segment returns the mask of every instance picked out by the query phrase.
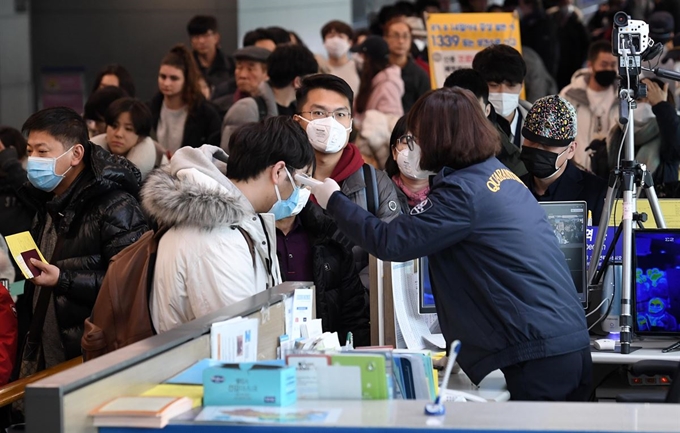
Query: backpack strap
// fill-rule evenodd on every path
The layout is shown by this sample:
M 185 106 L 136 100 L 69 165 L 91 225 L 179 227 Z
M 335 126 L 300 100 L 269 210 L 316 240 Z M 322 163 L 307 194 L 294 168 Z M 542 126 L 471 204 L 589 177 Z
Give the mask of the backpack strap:
M 241 233 L 245 239 L 248 246 L 252 258 L 252 262 L 254 270 L 256 271 L 256 260 L 253 240 L 252 239 L 248 233 L 242 227 L 238 226 L 235 227 L 241 232 Z
M 364 164 L 363 167 L 364 175 L 364 179 L 366 186 L 365 188 L 367 204 L 367 209 L 372 215 L 378 216 L 379 202 L 379 194 L 377 184 L 377 176 L 375 172 L 375 168 L 369 164 Z
M 252 98 L 255 100 L 258 108 L 258 114 L 259 116 L 258 121 L 260 121 L 264 120 L 267 116 L 268 112 L 266 104 L 266 102 L 262 96 L 256 96 Z

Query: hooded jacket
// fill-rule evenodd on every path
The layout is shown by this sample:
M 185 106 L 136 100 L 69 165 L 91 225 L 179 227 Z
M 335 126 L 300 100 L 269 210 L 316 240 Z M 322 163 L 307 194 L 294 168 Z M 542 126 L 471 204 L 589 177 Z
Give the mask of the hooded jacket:
M 243 194 L 226 176 L 225 153 L 217 147 L 206 145 L 199 148 L 183 148 L 176 151 L 167 169 L 154 171 L 149 177 L 142 191 L 142 201 L 144 209 L 160 227 L 169 228 L 159 242 L 150 305 L 153 324 L 157 332 L 163 332 L 263 291 L 281 282 L 275 244 L 276 240 L 275 223 L 273 214 L 258 214 Z M 254 258 L 248 241 L 238 227 L 244 230 L 252 241 Z
M 571 84 L 562 89 L 560 95 L 573 105 L 576 111 L 578 124 L 576 141 L 578 144 L 574 158 L 574 162 L 588 170 L 592 170 L 589 152 L 586 150 L 593 140 L 606 138 L 610 128 L 617 124 L 618 114 L 619 100 L 616 96 L 616 84 L 610 86 L 610 90 L 614 95 L 611 107 L 604 107 L 606 119 L 601 119 L 599 123 L 589 102 L 587 91 L 588 85 L 592 72 L 587 68 L 575 72 L 572 78 Z
M 395 65 L 390 65 L 373 77 L 372 82 L 371 93 L 366 105 L 365 112 L 355 114 L 355 122 L 360 126 L 366 112 L 370 110 L 376 110 L 384 114 L 396 116 L 397 118 L 401 117 L 404 113 L 401 99 L 404 94 L 405 89 L 404 82 L 401 75 L 401 69 Z
M 128 246 L 137 241 L 148 228 L 146 220 L 136 199 L 141 181 L 139 171 L 127 160 L 111 154 L 102 148 L 91 143 L 85 143 L 85 168 L 63 195 L 57 196 L 41 191 L 28 184 L 23 188 L 39 210 L 31 233 L 39 246 L 45 225 L 47 213 L 51 216 L 57 235 L 56 247 L 49 262 L 59 268 L 60 273 L 57 285 L 47 289 L 53 292 L 56 317 L 66 359 L 71 359 L 81 355 L 81 341 L 84 320 L 90 316 L 93 307 L 111 258 Z M 22 305 L 18 305 L 20 324 L 20 337 L 24 338 L 32 317 L 35 287 L 31 281 L 26 281 Z
M 125 157 L 139 169 L 143 181 L 154 168 L 169 163 L 167 156 L 161 151 L 159 155 L 160 147 L 150 137 L 146 137 L 140 142 L 129 150 Z M 92 137 L 91 141 L 106 150 L 110 151 L 105 133 Z

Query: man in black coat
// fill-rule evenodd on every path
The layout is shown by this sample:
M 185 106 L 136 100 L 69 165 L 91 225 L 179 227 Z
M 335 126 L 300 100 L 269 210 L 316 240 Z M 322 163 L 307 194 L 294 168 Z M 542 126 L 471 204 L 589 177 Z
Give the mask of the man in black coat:
M 299 215 L 277 221 L 277 254 L 281 270 L 281 276 L 284 281 L 313 281 L 316 288 L 316 306 L 317 316 L 322 319 L 323 332 L 337 332 L 341 344 L 344 345 L 347 333 L 352 331 L 354 346 L 370 346 L 370 338 L 368 296 L 362 284 L 355 264 L 351 246 L 345 238 L 337 234 L 337 228 L 331 217 L 327 215 L 317 204 L 308 202 Z
M 581 170 L 569 160 L 574 156 L 577 144 L 575 141 L 577 129 L 576 112 L 569 102 L 557 95 L 550 95 L 536 101 L 527 115 L 522 132 L 524 139 L 521 157 L 529 173 L 521 178 L 538 201 L 586 201 L 588 210 L 592 211 L 592 220 L 595 224 L 601 216 L 607 189 L 607 181 L 592 174 Z
M 84 319 L 89 317 L 110 260 L 116 254 L 140 238 L 147 229 L 147 224 L 136 198 L 141 182 L 140 172 L 125 159 L 114 156 L 100 147 L 89 142 L 86 124 L 76 112 L 68 108 L 59 107 L 42 110 L 32 115 L 23 126 L 22 131 L 28 138 L 28 183 L 21 189 L 39 211 L 31 233 L 47 263 L 30 258 L 30 264 L 41 272 L 27 281 L 22 301 L 18 305 L 20 326 L 17 374 L 21 377 L 34 373 L 21 364 L 22 359 L 27 360 L 28 351 L 24 350 L 27 339 L 33 348 L 39 344 L 38 370 L 50 367 L 81 355 L 81 340 Z M 25 337 L 29 328 L 39 329 L 32 340 Z

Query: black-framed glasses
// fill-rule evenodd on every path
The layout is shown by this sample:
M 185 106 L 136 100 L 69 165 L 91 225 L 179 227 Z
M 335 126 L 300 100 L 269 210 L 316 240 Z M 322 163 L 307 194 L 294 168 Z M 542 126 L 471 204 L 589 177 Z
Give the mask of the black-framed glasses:
M 400 144 L 405 145 L 408 147 L 409 151 L 413 151 L 414 149 L 414 145 L 416 142 L 414 136 L 410 134 L 406 134 L 398 138 L 396 143 L 394 144 L 396 145 Z
M 303 114 L 309 113 L 312 120 L 316 120 L 325 118 L 332 117 L 343 125 L 348 126 L 351 121 L 351 112 L 344 109 L 333 111 L 315 110 L 299 112 Z

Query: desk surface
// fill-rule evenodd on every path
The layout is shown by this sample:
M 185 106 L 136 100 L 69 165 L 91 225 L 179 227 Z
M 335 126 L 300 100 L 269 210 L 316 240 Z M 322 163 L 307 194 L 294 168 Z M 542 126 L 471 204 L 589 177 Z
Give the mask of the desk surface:
M 592 355 L 593 363 L 606 364 L 630 364 L 645 360 L 657 360 L 676 361 L 680 362 L 680 351 L 666 353 L 662 353 L 661 349 L 670 346 L 674 340 L 666 339 L 646 339 L 642 341 L 638 340 L 633 342 L 631 345 L 633 347 L 637 346 L 642 348 L 625 355 L 619 353 L 608 351 L 598 351 L 593 348 Z
M 302 424 L 291 423 L 279 424 L 277 431 L 318 431 L 321 427 L 332 428 L 334 432 L 365 431 L 384 431 L 397 428 L 399 432 L 412 432 L 428 429 L 441 429 L 461 431 L 509 432 L 516 431 L 559 431 L 566 432 L 587 431 L 610 432 L 680 432 L 678 417 L 679 405 L 644 404 L 580 403 L 543 403 L 511 402 L 499 404 L 450 403 L 446 405 L 446 414 L 441 417 L 429 417 L 423 414 L 426 401 L 400 400 L 384 401 L 300 401 L 293 407 L 302 411 L 340 409 L 341 413 L 337 422 L 322 425 L 318 423 Z M 205 433 L 224 431 L 226 423 L 184 421 L 174 420 L 162 432 L 189 432 L 194 431 Z M 231 424 L 228 431 L 271 431 L 271 426 L 249 427 L 245 429 L 241 426 Z M 105 428 L 101 432 L 140 432 L 149 430 Z

